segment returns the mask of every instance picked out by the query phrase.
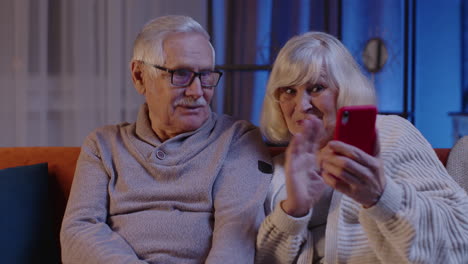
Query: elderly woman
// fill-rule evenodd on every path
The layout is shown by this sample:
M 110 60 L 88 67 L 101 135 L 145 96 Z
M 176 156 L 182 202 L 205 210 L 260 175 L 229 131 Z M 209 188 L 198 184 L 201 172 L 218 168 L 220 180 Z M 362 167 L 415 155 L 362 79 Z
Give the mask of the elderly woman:
M 274 176 L 265 206 L 269 214 L 262 225 L 257 238 L 257 263 L 468 263 L 468 195 L 454 182 L 436 156 L 431 146 L 415 127 L 399 116 L 378 116 L 375 124 L 379 135 L 373 156 L 355 147 L 333 139 L 337 109 L 343 106 L 375 104 L 375 93 L 372 84 L 364 77 L 355 61 L 343 45 L 334 37 L 324 33 L 310 32 L 290 39 L 279 53 L 270 76 L 263 108 L 261 127 L 265 137 L 272 143 L 289 143 L 286 152 L 274 158 Z

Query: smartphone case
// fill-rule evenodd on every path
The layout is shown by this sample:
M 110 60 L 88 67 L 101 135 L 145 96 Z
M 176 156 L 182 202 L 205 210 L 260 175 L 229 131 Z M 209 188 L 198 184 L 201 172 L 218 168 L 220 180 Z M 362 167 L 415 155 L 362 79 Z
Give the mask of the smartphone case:
M 337 115 L 334 138 L 341 141 L 359 148 L 372 156 L 374 153 L 374 147 L 376 139 L 375 121 L 376 121 L 377 110 L 375 106 L 371 105 L 362 105 L 358 106 L 346 106 L 339 109 Z

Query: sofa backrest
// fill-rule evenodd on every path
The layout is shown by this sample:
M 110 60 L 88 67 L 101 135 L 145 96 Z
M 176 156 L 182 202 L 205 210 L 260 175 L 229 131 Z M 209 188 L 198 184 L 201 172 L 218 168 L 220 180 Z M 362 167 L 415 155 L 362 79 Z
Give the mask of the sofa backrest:
M 51 191 L 51 197 L 56 209 L 57 215 L 57 228 L 59 228 L 63 214 L 70 191 L 77 159 L 80 151 L 80 147 L 10 147 L 0 148 L 0 169 L 19 166 L 29 165 L 46 162 L 48 163 L 49 175 L 50 176 L 49 187 Z M 448 148 L 435 149 L 436 153 L 443 164 L 446 165 L 450 149 Z M 285 147 L 269 147 L 271 155 L 275 156 L 284 151 Z
M 0 169 L 48 162 L 49 184 L 49 198 L 54 211 L 54 235 L 58 241 L 61 224 L 66 205 L 70 191 L 76 165 L 80 150 L 80 147 L 0 147 Z M 450 149 L 435 149 L 436 153 L 443 164 L 446 165 Z M 269 147 L 271 155 L 274 156 L 284 151 L 285 147 Z

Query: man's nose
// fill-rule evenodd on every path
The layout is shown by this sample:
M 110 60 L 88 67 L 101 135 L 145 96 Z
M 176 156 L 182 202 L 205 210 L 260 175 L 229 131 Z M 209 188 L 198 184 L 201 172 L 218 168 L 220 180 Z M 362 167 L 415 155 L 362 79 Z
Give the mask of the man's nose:
M 185 91 L 185 95 L 187 96 L 191 96 L 195 98 L 201 97 L 203 94 L 203 89 L 201 85 L 201 81 L 199 77 L 200 76 L 195 76 L 195 77 L 190 85 L 186 87 Z

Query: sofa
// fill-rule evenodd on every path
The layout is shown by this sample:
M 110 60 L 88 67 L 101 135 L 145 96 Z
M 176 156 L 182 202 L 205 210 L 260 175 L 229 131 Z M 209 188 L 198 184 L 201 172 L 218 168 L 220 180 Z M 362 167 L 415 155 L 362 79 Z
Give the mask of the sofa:
M 57 254 L 56 260 L 59 261 L 60 257 L 59 233 L 62 219 L 70 191 L 77 159 L 80 151 L 80 147 L 0 147 L 0 169 L 43 163 L 47 163 L 48 173 L 47 177 L 48 193 L 48 201 L 50 208 L 51 234 L 54 254 Z M 441 162 L 446 165 L 450 155 L 451 149 L 447 148 L 434 149 Z M 273 156 L 285 150 L 281 147 L 270 147 L 270 151 Z

